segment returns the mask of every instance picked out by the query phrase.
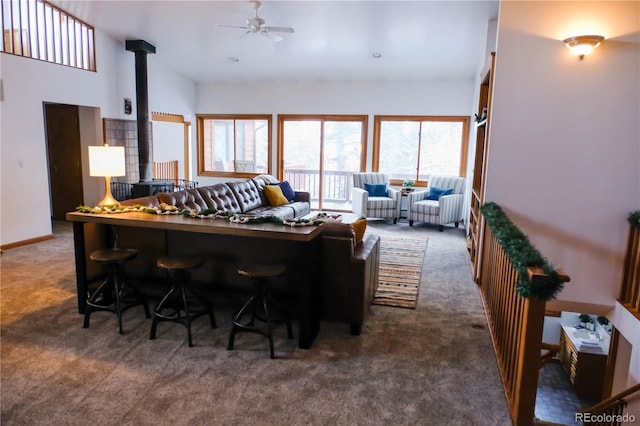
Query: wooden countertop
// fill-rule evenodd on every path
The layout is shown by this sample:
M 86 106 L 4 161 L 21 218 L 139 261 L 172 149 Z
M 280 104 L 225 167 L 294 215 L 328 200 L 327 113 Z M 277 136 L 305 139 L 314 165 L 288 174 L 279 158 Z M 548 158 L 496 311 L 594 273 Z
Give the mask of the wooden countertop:
M 66 221 L 103 224 L 118 226 L 124 226 L 189 232 L 261 238 L 296 241 L 311 241 L 322 233 L 321 226 L 309 226 L 295 227 L 271 223 L 243 224 L 231 223 L 223 219 L 210 219 L 188 218 L 181 215 L 158 215 L 140 212 L 134 212 L 103 214 L 95 214 L 75 212 L 66 213 Z

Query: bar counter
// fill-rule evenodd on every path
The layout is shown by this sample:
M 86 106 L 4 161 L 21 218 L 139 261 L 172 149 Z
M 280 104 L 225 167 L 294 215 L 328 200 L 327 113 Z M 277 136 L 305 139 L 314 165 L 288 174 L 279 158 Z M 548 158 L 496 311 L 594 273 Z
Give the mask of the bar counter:
M 299 322 L 299 348 L 310 348 L 319 330 L 321 305 L 320 274 L 320 237 L 322 230 L 320 226 L 303 226 L 295 227 L 268 222 L 239 224 L 223 219 L 185 217 L 181 215 L 158 215 L 141 212 L 98 214 L 71 212 L 65 218 L 73 224 L 78 304 L 79 313 L 84 313 L 89 285 L 100 278 L 102 272 L 99 266 L 89 260 L 89 255 L 93 250 L 113 246 L 116 242 L 119 248 L 138 248 L 138 256 L 126 264 L 126 272 L 140 282 L 153 284 L 162 280 L 162 276 L 155 263 L 158 257 L 169 255 L 196 255 L 206 258 L 205 266 L 193 272 L 193 281 L 211 286 L 246 285 L 237 274 L 237 262 L 283 262 L 288 265 L 287 282 L 297 295 L 294 316 Z

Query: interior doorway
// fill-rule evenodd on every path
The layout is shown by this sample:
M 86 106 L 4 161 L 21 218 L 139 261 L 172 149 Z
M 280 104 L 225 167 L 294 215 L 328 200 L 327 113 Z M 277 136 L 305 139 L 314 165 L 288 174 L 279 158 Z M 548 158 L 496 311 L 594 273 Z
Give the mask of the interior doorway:
M 67 212 L 74 211 L 76 207 L 83 204 L 83 179 L 81 153 L 81 141 L 79 117 L 79 107 L 75 105 L 44 103 L 45 130 L 48 158 L 49 179 L 51 216 L 53 220 L 64 220 Z

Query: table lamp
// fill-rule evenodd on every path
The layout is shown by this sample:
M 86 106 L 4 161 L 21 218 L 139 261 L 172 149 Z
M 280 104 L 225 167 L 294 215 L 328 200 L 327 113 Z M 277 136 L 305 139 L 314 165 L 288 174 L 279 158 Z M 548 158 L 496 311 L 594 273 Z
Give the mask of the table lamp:
M 120 204 L 112 195 L 110 181 L 113 176 L 125 176 L 125 158 L 124 147 L 120 146 L 110 146 L 106 144 L 102 146 L 89 146 L 89 174 L 93 177 L 105 177 L 106 192 L 105 196 L 97 205 L 101 207 L 112 207 Z

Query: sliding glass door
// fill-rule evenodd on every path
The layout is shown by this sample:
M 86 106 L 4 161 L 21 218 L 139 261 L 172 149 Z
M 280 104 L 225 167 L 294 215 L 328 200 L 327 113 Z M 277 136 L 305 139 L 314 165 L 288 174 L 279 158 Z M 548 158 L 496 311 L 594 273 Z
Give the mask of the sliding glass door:
M 294 189 L 311 192 L 311 209 L 338 210 L 351 211 L 351 174 L 363 169 L 363 154 L 366 150 L 367 116 L 328 116 L 284 115 L 278 117 L 279 139 L 278 150 L 279 178 L 290 182 Z

